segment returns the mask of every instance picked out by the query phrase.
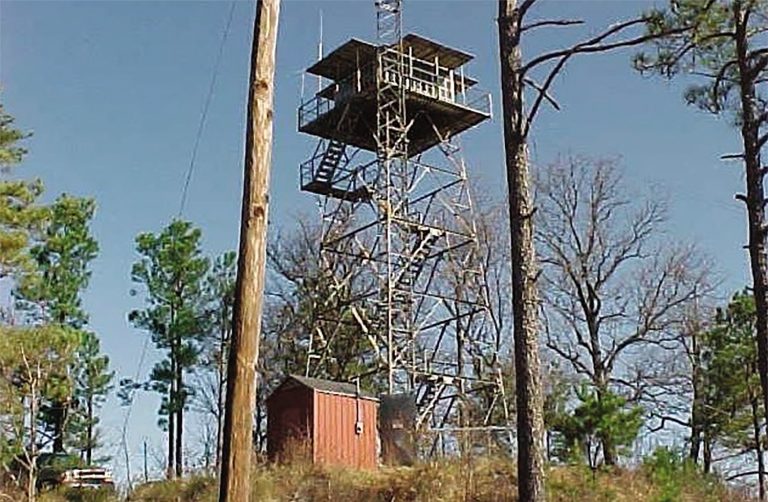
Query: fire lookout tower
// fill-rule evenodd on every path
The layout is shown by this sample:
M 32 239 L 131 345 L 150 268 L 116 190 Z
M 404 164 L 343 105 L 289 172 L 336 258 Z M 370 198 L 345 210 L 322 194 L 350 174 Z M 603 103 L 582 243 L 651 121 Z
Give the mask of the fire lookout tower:
M 368 348 L 360 354 L 358 378 L 372 380 L 390 393 L 413 392 L 418 410 L 416 426 L 444 430 L 459 427 L 489 426 L 507 413 L 499 363 L 500 337 L 489 328 L 487 291 L 465 165 L 456 136 L 491 117 L 490 94 L 482 91 L 464 69 L 473 56 L 414 34 L 402 35 L 401 0 L 377 0 L 377 45 L 352 38 L 306 70 L 326 84 L 298 109 L 298 130 L 319 138 L 313 156 L 301 165 L 301 189 L 322 197 L 323 225 L 320 257 L 330 293 L 324 301 L 323 319 L 310 334 L 307 376 L 327 376 L 326 366 L 333 364 L 335 345 L 344 333 L 354 333 Z

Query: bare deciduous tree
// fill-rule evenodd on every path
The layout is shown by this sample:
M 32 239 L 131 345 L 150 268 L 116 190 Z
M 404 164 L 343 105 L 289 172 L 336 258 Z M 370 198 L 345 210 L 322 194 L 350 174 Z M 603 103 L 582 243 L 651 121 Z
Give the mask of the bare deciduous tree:
M 540 171 L 537 186 L 537 242 L 541 254 L 543 294 L 548 319 L 547 346 L 570 364 L 574 372 L 588 381 L 595 388 L 598 398 L 613 389 L 621 391 L 636 402 L 658 398 L 667 390 L 666 368 L 655 363 L 665 351 L 679 349 L 679 327 L 686 310 L 697 297 L 710 291 L 708 265 L 693 247 L 665 242 L 660 237 L 666 213 L 664 200 L 650 196 L 644 198 L 632 197 L 626 192 L 616 160 L 564 157 Z M 608 436 L 601 438 L 604 463 L 615 465 L 617 453 Z
M 474 374 L 496 380 L 496 385 L 478 386 L 479 391 L 465 394 L 465 399 L 460 401 L 461 425 L 478 424 L 500 426 L 510 426 L 515 410 L 514 365 L 512 340 L 506 336 L 512 321 L 510 252 L 506 206 L 481 195 L 472 193 L 475 206 L 474 223 L 477 234 L 477 249 L 468 258 L 449 263 L 443 276 L 434 279 L 438 286 L 447 290 L 446 296 L 454 295 L 457 299 L 470 298 L 488 308 L 471 313 L 462 319 L 459 303 L 446 305 L 461 325 L 456 328 L 467 334 L 458 338 L 470 341 L 469 347 L 457 347 L 462 365 L 472 365 Z M 499 429 L 494 432 L 486 432 L 476 438 L 473 448 L 495 445 L 507 450 L 512 447 L 513 439 L 512 431 Z M 468 280 L 466 269 L 478 271 L 478 280 Z
M 266 314 L 264 320 L 264 350 L 263 361 L 271 361 L 269 371 L 265 367 L 264 378 L 267 385 L 273 385 L 286 373 L 296 373 L 342 381 L 349 380 L 375 366 L 373 344 L 370 339 L 360 332 L 360 325 L 350 313 L 350 305 L 363 305 L 360 299 L 375 289 L 375 282 L 355 259 L 339 253 L 320 253 L 321 228 L 300 218 L 294 231 L 287 234 L 280 234 L 271 240 L 267 249 L 267 267 Z M 312 334 L 314 360 L 308 361 L 308 336 Z M 367 315 L 366 308 L 356 309 L 362 317 Z M 344 313 L 342 322 L 338 321 L 339 312 Z M 364 385 L 376 385 L 364 379 Z M 333 277 L 346 279 L 342 283 Z
M 555 81 L 571 58 L 579 54 L 595 54 L 633 46 L 672 32 L 679 33 L 687 30 L 686 25 L 651 33 L 637 33 L 650 19 L 646 16 L 618 22 L 561 48 L 538 54 L 524 61 L 521 48 L 523 37 L 546 28 L 566 28 L 585 24 L 580 19 L 530 19 L 530 13 L 537 0 L 499 0 L 499 38 L 505 153 L 510 213 L 511 252 L 517 397 L 518 451 L 518 495 L 521 500 L 535 501 L 544 499 L 542 391 L 539 374 L 538 335 L 538 300 L 536 290 L 537 265 L 534 247 L 532 218 L 534 210 L 530 195 L 527 147 L 528 136 L 537 115 L 543 105 L 548 104 L 559 110 L 559 106 L 550 92 Z M 525 98 L 530 93 L 531 103 L 526 105 Z

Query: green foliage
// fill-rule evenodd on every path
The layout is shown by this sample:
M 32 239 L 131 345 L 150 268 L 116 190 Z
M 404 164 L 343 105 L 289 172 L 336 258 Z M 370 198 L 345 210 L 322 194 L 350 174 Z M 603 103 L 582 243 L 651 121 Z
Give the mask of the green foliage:
M 77 333 L 70 329 L 57 326 L 36 326 L 27 328 L 17 327 L 0 327 L 0 406 L 4 416 L 0 424 L 0 460 L 5 464 L 13 457 L 21 457 L 25 451 L 34 456 L 37 444 L 34 440 L 36 432 L 36 415 L 44 397 L 59 398 L 69 394 L 72 383 L 66 376 L 66 369 L 71 365 L 78 342 Z
M 102 401 L 109 389 L 109 381 L 112 377 L 108 370 L 108 359 L 98 353 L 99 345 L 96 335 L 84 330 L 89 317 L 82 307 L 81 293 L 88 285 L 91 275 L 90 264 L 98 253 L 98 243 L 91 233 L 90 226 L 96 207 L 94 199 L 74 197 L 64 194 L 57 198 L 49 208 L 49 218 L 38 243 L 32 247 L 30 252 L 35 264 L 35 279 L 19 285 L 16 292 L 17 302 L 29 320 L 66 326 L 79 330 L 81 345 L 68 373 L 74 377 L 75 385 L 72 395 L 67 395 L 61 400 L 49 400 L 42 409 L 42 417 L 54 440 L 54 448 L 61 451 L 67 442 L 77 447 L 90 459 L 94 445 L 94 428 L 98 420 L 95 413 L 98 401 Z M 93 374 L 97 369 L 101 375 Z
M 186 377 L 198 365 L 202 342 L 209 328 L 206 313 L 205 281 L 209 268 L 209 260 L 203 256 L 200 246 L 201 232 L 189 222 L 174 220 L 158 234 L 142 233 L 136 237 L 136 249 L 140 257 L 133 266 L 131 275 L 133 282 L 141 286 L 144 292 L 145 307 L 130 312 L 128 318 L 135 327 L 148 331 L 155 346 L 166 356 L 154 366 L 146 383 L 123 381 L 123 397 L 127 397 L 130 389 L 140 387 L 161 394 L 160 424 L 165 425 L 174 420 L 180 422 L 194 392 L 193 387 L 188 384 Z M 174 433 L 176 438 L 181 438 L 182 431 L 177 427 Z M 181 465 L 176 465 L 177 472 L 181 472 Z
M 82 307 L 80 295 L 90 280 L 90 263 L 98 254 L 98 245 L 90 232 L 90 222 L 95 212 L 95 201 L 62 194 L 48 207 L 37 203 L 44 189 L 40 181 L 1 180 L 0 185 L 0 278 L 8 278 L 23 316 L 19 320 L 35 326 L 28 328 L 3 328 L 0 355 L 4 380 L 0 398 L 6 406 L 4 416 L 6 429 L 0 434 L 3 452 L 34 452 L 41 440 L 36 435 L 40 426 L 53 432 L 55 449 L 62 449 L 68 433 L 76 443 L 77 425 L 87 424 L 90 438 L 97 421 L 95 410 L 107 394 L 112 374 L 107 370 L 108 358 L 100 354 L 98 340 L 94 334 L 84 330 L 88 317 Z M 22 160 L 27 150 L 17 143 L 30 135 L 13 128 L 13 120 L 0 106 L 0 170 L 7 171 Z M 73 420 L 68 421 L 70 408 L 74 410 Z
M 50 208 L 49 221 L 44 230 L 40 243 L 32 247 L 31 253 L 39 273 L 39 280 L 20 288 L 18 294 L 23 304 L 30 310 L 37 310 L 37 318 L 45 322 L 52 322 L 78 329 L 82 328 L 87 322 L 88 318 L 82 307 L 81 292 L 87 287 L 91 274 L 89 269 L 91 261 L 97 256 L 99 247 L 90 230 L 90 224 L 95 211 L 95 203 L 93 199 L 74 197 L 65 194 L 57 198 Z
M 60 489 L 49 492 L 44 492 L 38 499 L 39 502 L 116 502 L 124 500 L 116 494 L 114 489 L 110 488 L 101 488 L 99 489 Z
M 10 277 L 17 281 L 26 281 L 33 268 L 29 252 L 30 240 L 40 232 L 48 217 L 48 209 L 36 203 L 44 190 L 40 180 L 27 181 L 21 180 L 0 180 L 0 278 Z M 17 143 L 30 135 L 13 128 L 13 118 L 6 113 L 0 103 L 0 171 L 6 172 L 21 161 L 27 150 Z
M 111 390 L 114 372 L 109 370 L 109 358 L 101 352 L 99 338 L 93 333 L 85 331 L 80 333 L 80 342 L 76 352 L 73 370 L 75 410 L 70 426 L 70 432 L 69 445 L 80 451 L 82 456 L 89 465 L 92 461 L 92 452 L 101 446 L 97 429 L 100 419 L 97 413 L 106 399 L 107 394 Z
M 47 221 L 49 213 L 48 209 L 36 203 L 44 190 L 41 181 L 0 180 L 0 279 L 9 277 L 19 282 L 24 283 L 32 278 L 31 272 L 35 269 L 29 251 L 29 246 L 31 239 L 39 234 Z
M 734 119 L 739 123 L 741 110 L 739 82 L 740 67 L 736 62 L 736 32 L 737 24 L 733 0 L 671 0 L 668 9 L 651 11 L 647 25 L 648 34 L 669 34 L 653 40 L 653 50 L 635 55 L 634 67 L 642 72 L 652 72 L 670 78 L 679 74 L 692 73 L 701 78 L 702 82 L 690 86 L 685 93 L 686 102 L 710 113 L 718 114 L 727 111 L 733 112 Z M 747 37 L 759 36 L 762 21 L 762 15 L 745 16 Z M 765 0 L 750 0 L 739 3 L 742 13 L 748 9 L 754 13 L 766 9 Z M 760 72 L 756 69 L 754 77 Z
M 81 459 L 77 455 L 50 453 L 45 453 L 40 455 L 37 463 L 40 468 L 46 468 L 56 472 L 62 472 L 69 469 L 73 469 L 85 467 Z
M 600 446 L 606 440 L 617 449 L 630 446 L 637 436 L 643 423 L 642 410 L 639 406 L 629 406 L 624 398 L 607 390 L 600 392 L 582 386 L 575 391 L 580 404 L 571 412 L 562 411 L 556 416 L 551 418 L 556 439 L 555 444 L 555 455 L 562 459 L 583 459 L 592 467 L 596 467 Z
M 702 386 L 704 405 L 702 412 L 703 434 L 709 442 L 737 450 L 750 451 L 758 447 L 754 438 L 753 421 L 757 419 L 762 422 L 762 409 L 760 395 L 760 383 L 757 371 L 757 356 L 755 340 L 755 322 L 756 316 L 754 298 L 748 291 L 735 294 L 726 308 L 718 310 L 712 328 L 706 332 L 702 338 L 701 360 Z
M 718 494 L 719 482 L 713 477 L 702 475 L 695 463 L 682 452 L 667 448 L 659 448 L 643 460 L 642 469 L 652 482 L 656 492 L 651 500 L 655 502 L 675 502 L 686 499 L 686 489 L 692 485 L 698 485 L 704 494 L 703 500 L 718 500 Z
M 658 502 L 673 502 L 679 499 L 682 488 L 682 475 L 688 469 L 695 469 L 695 465 L 678 453 L 666 448 L 659 448 L 650 456 L 644 459 L 643 463 L 643 467 L 654 481 L 660 490 L 660 493 L 657 499 Z
M 0 170 L 7 170 L 20 162 L 26 153 L 26 149 L 18 145 L 18 142 L 30 136 L 29 135 L 13 127 L 14 118 L 5 112 L 3 105 L 0 102 Z

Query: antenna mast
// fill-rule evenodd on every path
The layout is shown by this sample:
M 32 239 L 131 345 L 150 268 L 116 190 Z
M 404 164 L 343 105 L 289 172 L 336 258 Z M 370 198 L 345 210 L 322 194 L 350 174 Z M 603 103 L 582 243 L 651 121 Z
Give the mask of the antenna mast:
M 319 28 L 318 49 L 317 61 L 322 60 L 323 56 L 323 12 L 321 8 L 319 11 Z M 322 76 L 318 75 L 317 80 L 317 92 L 319 93 L 322 89 Z

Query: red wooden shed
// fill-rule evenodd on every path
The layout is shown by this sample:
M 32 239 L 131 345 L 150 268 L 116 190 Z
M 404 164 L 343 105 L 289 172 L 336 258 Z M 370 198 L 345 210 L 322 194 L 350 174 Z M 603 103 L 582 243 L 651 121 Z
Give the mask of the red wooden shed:
M 377 419 L 378 399 L 358 390 L 355 384 L 290 375 L 267 397 L 267 447 L 269 459 L 274 460 L 293 454 L 292 449 L 299 445 L 307 446 L 313 463 L 371 469 L 377 466 L 378 451 L 377 442 Z

